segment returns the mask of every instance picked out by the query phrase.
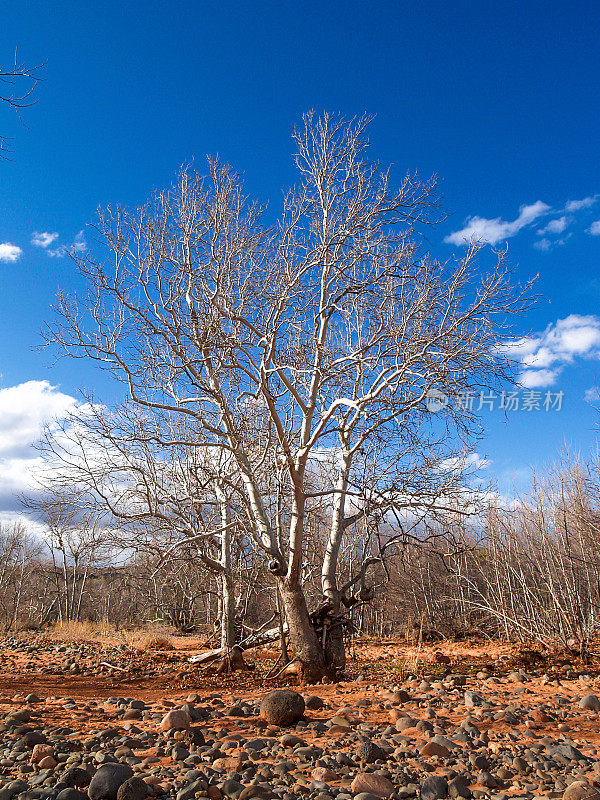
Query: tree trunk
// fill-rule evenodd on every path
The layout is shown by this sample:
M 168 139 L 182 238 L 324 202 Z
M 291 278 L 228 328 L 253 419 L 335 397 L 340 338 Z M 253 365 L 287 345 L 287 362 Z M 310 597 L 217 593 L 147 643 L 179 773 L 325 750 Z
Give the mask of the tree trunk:
M 288 588 L 285 582 L 281 582 L 280 589 L 289 629 L 290 641 L 296 658 L 300 665 L 300 676 L 303 681 L 309 683 L 319 682 L 326 673 L 325 654 L 309 615 L 303 591 L 300 587 Z
M 222 589 L 222 607 L 221 630 L 221 647 L 231 649 L 235 644 L 235 597 L 233 589 L 233 582 L 228 571 L 223 573 L 221 577 Z
M 316 683 L 326 676 L 334 680 L 338 678 L 345 665 L 345 652 L 342 627 L 338 620 L 332 619 L 329 603 L 325 610 L 309 614 L 302 587 L 289 587 L 283 580 L 279 585 L 288 623 L 290 640 L 294 655 L 299 663 L 299 676 L 304 683 Z
M 324 626 L 326 631 L 325 642 L 325 657 L 329 672 L 334 676 L 339 676 L 345 668 L 346 662 L 346 655 L 343 631 L 341 605 L 339 593 L 337 591 L 335 601 L 331 601 L 327 611 L 327 615 L 323 619 Z
M 275 587 L 277 604 L 278 624 L 280 635 L 280 639 L 281 657 L 286 664 L 290 661 L 286 637 L 284 614 L 284 608 L 278 584 L 276 583 Z
M 231 512 L 227 496 L 221 485 L 217 481 L 216 488 L 216 494 L 220 504 L 221 526 L 222 524 L 221 541 L 220 564 L 222 569 L 220 577 L 221 585 L 221 648 L 225 655 L 217 672 L 221 673 L 228 673 L 237 669 L 246 669 L 241 648 L 236 646 L 235 609 L 235 597 L 234 584 L 231 567 Z
M 222 570 L 220 578 L 221 582 L 221 647 L 230 650 L 235 644 L 235 603 L 234 584 L 231 569 L 231 513 L 228 499 L 222 487 L 217 482 L 216 489 L 216 494 L 219 501 L 222 530 L 220 538 L 220 562 Z

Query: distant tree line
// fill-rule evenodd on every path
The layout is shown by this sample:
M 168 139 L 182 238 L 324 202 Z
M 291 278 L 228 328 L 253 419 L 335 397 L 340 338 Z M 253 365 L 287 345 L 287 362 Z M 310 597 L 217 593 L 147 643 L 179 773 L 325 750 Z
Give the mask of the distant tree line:
M 429 531 L 425 541 L 404 542 L 386 560 L 375 563 L 368 596 L 348 610 L 352 621 L 347 633 L 409 640 L 475 636 L 564 647 L 585 653 L 599 630 L 600 596 L 600 493 L 597 468 L 567 461 L 536 481 L 531 495 L 523 500 L 489 502 L 484 512 L 450 530 Z M 48 533 L 42 541 L 20 524 L 0 528 L 0 624 L 6 630 L 41 629 L 54 622 L 70 620 L 100 620 L 119 630 L 159 624 L 181 632 L 194 632 L 220 644 L 223 600 L 221 576 L 206 568 L 193 551 L 177 548 L 164 557 L 170 545 L 153 538 L 132 552 L 129 533 L 119 547 L 119 531 L 105 531 L 87 519 L 85 527 L 63 499 L 45 512 Z M 285 621 L 273 576 L 253 547 L 234 537 L 230 560 L 236 642 L 242 642 L 256 630 Z M 309 603 L 316 608 L 320 600 L 320 573 L 327 521 L 325 515 L 322 527 L 315 525 L 306 541 L 304 584 Z M 366 530 L 356 530 L 346 538 L 340 557 L 340 580 L 351 579 L 357 557 L 364 559 L 372 545 Z

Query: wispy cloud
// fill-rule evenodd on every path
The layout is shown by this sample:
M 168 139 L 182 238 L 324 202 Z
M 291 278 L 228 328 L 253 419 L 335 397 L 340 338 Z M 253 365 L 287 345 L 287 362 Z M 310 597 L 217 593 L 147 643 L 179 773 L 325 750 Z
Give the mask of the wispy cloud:
M 559 234 L 566 230 L 572 219 L 566 216 L 562 216 L 548 222 L 548 223 L 545 227 L 538 230 L 537 233 L 541 235 L 550 233 L 551 234 Z
M 553 385 L 565 365 L 573 363 L 576 358 L 600 357 L 600 317 L 593 315 L 579 315 L 573 314 L 548 326 L 543 332 L 511 342 L 505 349 L 508 355 L 520 363 L 522 371 L 518 381 L 528 388 L 538 388 Z
M 61 245 L 54 249 L 46 251 L 50 257 L 61 258 L 70 253 L 77 253 L 84 252 L 87 248 L 87 243 L 82 229 L 76 235 L 70 245 Z
M 45 248 L 49 247 L 60 235 L 56 232 L 33 232 L 31 239 L 31 244 L 38 247 Z
M 576 212 L 580 210 L 589 208 L 594 205 L 600 195 L 589 196 L 580 200 L 568 201 L 565 206 L 565 211 L 569 213 Z
M 465 225 L 461 230 L 451 233 L 443 241 L 459 246 L 474 241 L 492 244 L 492 245 L 511 237 L 536 220 L 550 211 L 550 206 L 539 200 L 530 205 L 524 205 L 520 207 L 518 216 L 513 221 L 507 221 L 498 217 L 490 219 L 477 216 L 467 218 Z
M 439 466 L 440 471 L 445 472 L 458 471 L 456 472 L 471 471 L 488 468 L 492 462 L 478 453 L 474 452 L 459 456 L 448 458 L 441 462 Z
M 544 237 L 533 244 L 534 248 L 546 252 L 556 247 L 564 246 L 571 237 L 572 233 L 567 233 L 564 237 L 551 239 Z
M 14 262 L 18 260 L 22 253 L 22 249 L 19 247 L 10 243 L 6 242 L 7 243 L 0 243 L 0 262 Z
M 84 231 L 82 229 L 74 238 L 72 245 L 72 249 L 78 252 L 84 252 L 87 248 L 87 243 L 84 235 Z
M 600 402 L 600 387 L 595 386 L 588 388 L 585 392 L 585 400 L 590 403 L 596 403 Z
M 580 211 L 591 208 L 596 202 L 600 195 L 594 195 L 578 200 L 569 200 L 563 208 L 553 208 L 540 200 L 530 205 L 521 205 L 517 217 L 512 220 L 505 220 L 500 217 L 490 218 L 478 216 L 470 216 L 466 220 L 463 228 L 446 236 L 444 242 L 459 246 L 475 241 L 493 245 L 512 237 L 531 225 L 542 217 L 550 215 L 556 217 L 549 220 L 546 225 L 538 229 L 537 233 L 544 238 L 534 243 L 534 247 L 543 251 L 549 251 L 552 247 L 565 244 L 569 236 L 559 239 L 550 240 L 548 236 L 559 236 L 571 225 L 574 219 L 573 215 Z M 597 226 L 594 222 L 588 231 L 594 235 L 600 235 L 600 220 Z

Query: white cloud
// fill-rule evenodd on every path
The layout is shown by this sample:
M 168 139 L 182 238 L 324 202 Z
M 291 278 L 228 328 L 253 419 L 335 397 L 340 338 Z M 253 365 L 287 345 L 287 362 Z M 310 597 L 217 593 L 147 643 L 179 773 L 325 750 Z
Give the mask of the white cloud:
M 596 236 L 600 235 L 600 220 L 599 220 L 592 222 L 592 223 L 588 231 L 591 235 Z
M 586 358 L 600 357 L 600 317 L 593 315 L 579 315 L 573 314 L 548 326 L 543 332 L 511 342 L 505 347 L 505 352 L 520 363 L 524 371 L 518 381 L 529 388 L 553 385 L 564 365 L 573 363 L 576 357 Z
M 75 235 L 71 248 L 77 252 L 84 252 L 87 248 L 87 243 L 85 239 L 84 233 L 83 229 Z
M 539 370 L 527 370 L 521 373 L 519 377 L 518 383 L 525 388 L 531 389 L 540 388 L 545 388 L 554 384 L 560 371 L 557 370 L 541 369 Z
M 568 216 L 563 216 L 552 220 L 543 228 L 537 231 L 538 234 L 560 234 L 566 229 L 572 220 Z
M 24 458 L 32 454 L 31 446 L 39 437 L 45 424 L 56 418 L 61 418 L 77 407 L 76 399 L 59 391 L 47 381 L 36 381 L 32 380 L 10 387 L 0 389 L 0 459 L 4 461 L 11 458 Z
M 566 236 L 559 238 L 550 240 L 545 237 L 538 241 L 534 242 L 534 248 L 546 252 L 556 247 L 563 246 L 570 238 L 572 234 L 568 233 Z
M 524 205 L 520 207 L 518 216 L 512 221 L 503 220 L 499 217 L 491 219 L 475 216 L 467 218 L 464 228 L 447 236 L 444 241 L 458 246 L 473 241 L 495 244 L 501 241 L 516 235 L 519 231 L 550 211 L 550 207 L 540 200 L 530 205 Z
M 19 247 L 6 242 L 7 243 L 0 243 L 0 262 L 15 262 L 20 257 L 22 253 L 22 249 Z
M 29 534 L 41 541 L 45 540 L 48 535 L 48 530 L 46 526 L 30 518 L 16 510 L 11 510 L 7 511 L 0 511 L 0 526 L 10 528 L 17 526 L 24 528 Z
M 31 239 L 31 244 L 38 247 L 45 248 L 49 247 L 58 237 L 60 235 L 56 232 L 33 232 Z
M 87 243 L 82 229 L 75 236 L 71 245 L 62 245 L 52 250 L 47 251 L 50 257 L 62 258 L 69 253 L 80 253 L 87 250 Z
M 558 235 L 564 232 L 574 219 L 570 215 L 593 206 L 600 196 L 594 195 L 578 200 L 569 200 L 562 210 L 554 210 L 544 202 L 538 201 L 530 205 L 522 205 L 516 218 L 511 221 L 500 218 L 488 218 L 477 216 L 468 217 L 463 228 L 446 236 L 444 242 L 459 246 L 474 241 L 491 244 L 495 244 L 516 235 L 524 228 L 532 224 L 539 218 L 549 213 L 560 214 L 557 218 L 549 221 L 545 227 L 539 229 L 537 233 L 543 236 L 547 234 Z M 555 245 L 563 245 L 567 238 L 551 242 L 545 237 L 534 245 L 539 250 L 546 251 Z M 600 220 L 588 230 L 594 235 L 600 235 Z
M 551 241 L 546 238 L 542 238 L 542 239 L 534 243 L 534 247 L 537 249 L 545 252 L 551 249 L 552 244 Z
M 466 470 L 471 471 L 482 469 L 486 469 L 492 462 L 479 454 L 475 452 L 460 456 L 448 458 L 441 462 L 439 467 L 440 471 L 447 472 L 456 471 L 461 472 Z
M 0 458 L 0 481 L 2 488 L 0 495 L 0 501 L 4 502 L 11 497 L 16 497 L 23 492 L 30 491 L 33 487 L 33 478 L 35 470 L 41 466 L 41 458 Z
M 600 387 L 594 386 L 585 391 L 585 400 L 590 403 L 596 403 L 600 402 Z
M 9 521 L 21 513 L 18 496 L 31 491 L 34 487 L 34 476 L 42 461 L 33 445 L 40 438 L 44 425 L 48 424 L 52 425 L 53 421 L 65 417 L 69 412 L 81 407 L 75 398 L 58 390 L 47 381 L 38 381 L 32 380 L 13 386 L 0 389 L 0 523 Z
M 580 210 L 590 208 L 597 201 L 598 195 L 587 197 L 580 200 L 572 201 L 568 201 L 565 206 L 565 211 L 571 213 L 576 212 Z

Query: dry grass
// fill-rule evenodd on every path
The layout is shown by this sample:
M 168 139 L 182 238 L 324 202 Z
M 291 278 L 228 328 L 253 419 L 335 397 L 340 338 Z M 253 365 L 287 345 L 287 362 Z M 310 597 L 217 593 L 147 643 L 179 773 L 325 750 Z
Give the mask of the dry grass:
M 53 641 L 67 643 L 89 643 L 98 642 L 121 643 L 125 642 L 131 647 L 139 651 L 154 650 L 158 651 L 173 650 L 174 646 L 167 631 L 159 629 L 140 629 L 128 631 L 117 631 L 115 627 L 106 622 L 99 622 L 84 621 L 80 622 L 57 622 L 46 631 L 45 635 Z
M 170 638 L 166 633 L 158 631 L 151 631 L 137 630 L 125 633 L 125 639 L 130 646 L 140 651 L 153 650 L 170 650 L 175 649 Z
M 110 623 L 104 622 L 80 621 L 66 621 L 62 622 L 58 622 L 51 626 L 46 633 L 48 637 L 57 642 L 96 642 L 101 639 L 112 638 L 116 637 L 116 630 Z

